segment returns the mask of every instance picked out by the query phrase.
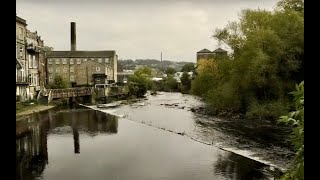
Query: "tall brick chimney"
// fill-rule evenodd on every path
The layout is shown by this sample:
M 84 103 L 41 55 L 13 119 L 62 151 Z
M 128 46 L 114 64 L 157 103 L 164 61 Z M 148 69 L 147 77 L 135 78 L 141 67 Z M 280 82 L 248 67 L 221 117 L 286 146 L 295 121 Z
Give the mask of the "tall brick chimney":
M 76 51 L 76 23 L 75 22 L 71 22 L 71 51 Z

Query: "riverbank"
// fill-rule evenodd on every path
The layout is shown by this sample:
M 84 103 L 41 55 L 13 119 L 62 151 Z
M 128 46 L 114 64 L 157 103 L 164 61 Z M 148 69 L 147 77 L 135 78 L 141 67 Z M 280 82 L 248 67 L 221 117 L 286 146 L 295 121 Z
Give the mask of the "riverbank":
M 22 118 L 21 117 L 29 115 L 33 113 L 34 113 L 47 110 L 52 108 L 56 106 L 52 105 L 48 105 L 34 104 L 23 105 L 19 104 L 19 106 L 17 103 L 16 112 L 16 121 L 18 121 Z

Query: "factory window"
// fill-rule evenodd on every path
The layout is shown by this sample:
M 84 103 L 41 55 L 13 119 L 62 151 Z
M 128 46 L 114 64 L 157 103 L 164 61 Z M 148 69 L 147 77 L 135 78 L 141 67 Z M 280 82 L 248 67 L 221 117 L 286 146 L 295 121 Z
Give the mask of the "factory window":
M 64 73 L 67 72 L 67 67 L 63 67 L 63 71 Z
M 102 63 L 102 58 L 98 58 L 98 62 L 101 63 Z
M 70 81 L 74 81 L 74 76 L 72 74 L 70 77 Z
M 96 67 L 96 72 L 100 72 L 100 67 Z
M 70 59 L 70 64 L 73 64 L 74 63 L 73 59 Z
M 70 67 L 70 72 L 74 72 L 74 67 Z
M 52 76 L 49 76 L 49 81 L 51 82 L 53 80 Z
M 92 61 L 94 61 L 94 58 L 91 58 Z
M 85 58 L 84 57 L 83 62 L 86 62 L 88 60 Z
M 53 68 L 51 66 L 48 70 L 49 72 L 53 72 Z
M 48 64 L 52 64 L 52 59 L 48 59 Z
M 109 61 L 109 58 L 105 58 L 106 63 L 110 62 Z
M 56 69 L 56 73 L 59 73 L 60 70 L 58 66 Z
M 62 60 L 63 64 L 67 64 L 67 61 L 64 57 Z
M 81 59 L 79 59 L 81 58 L 77 59 L 77 64 L 81 64 Z
M 58 59 L 55 59 L 55 64 L 60 64 L 60 59 L 56 58 Z

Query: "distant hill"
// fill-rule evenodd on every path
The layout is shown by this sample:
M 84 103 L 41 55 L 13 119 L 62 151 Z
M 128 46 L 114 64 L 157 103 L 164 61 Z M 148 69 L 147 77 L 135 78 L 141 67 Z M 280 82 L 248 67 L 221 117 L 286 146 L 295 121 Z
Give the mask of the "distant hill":
M 118 60 L 118 65 L 122 66 L 121 67 L 121 69 L 128 70 L 133 70 L 141 66 L 147 66 L 156 69 L 161 70 L 171 67 L 177 70 L 178 71 L 180 71 L 183 66 L 190 63 L 195 64 L 191 62 L 178 62 L 166 60 L 161 61 L 154 59 L 139 59 L 133 60 L 129 59 L 127 60 Z

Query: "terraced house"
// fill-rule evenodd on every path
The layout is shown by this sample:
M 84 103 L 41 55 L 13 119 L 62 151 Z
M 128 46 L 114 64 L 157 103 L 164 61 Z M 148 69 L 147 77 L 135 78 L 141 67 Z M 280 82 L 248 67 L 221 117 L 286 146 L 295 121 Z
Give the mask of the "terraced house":
M 42 39 L 41 41 L 41 37 L 37 34 L 37 31 L 33 32 L 27 30 L 26 43 L 26 56 L 28 67 L 28 77 L 30 98 L 32 99 L 36 98 L 37 93 L 40 91 L 41 87 L 44 87 L 45 83 L 45 75 L 46 77 L 45 70 L 45 57 L 44 48 L 43 50 L 44 44 Z
M 16 95 L 17 99 L 23 101 L 27 100 L 29 92 L 28 86 L 29 86 L 27 75 L 27 67 L 25 47 L 26 41 L 27 24 L 25 20 L 17 16 L 16 17 Z
M 47 66 L 48 84 L 53 83 L 56 76 L 60 76 L 68 82 L 69 86 L 73 87 L 78 86 L 82 86 L 98 84 L 103 84 L 113 82 L 117 82 L 117 55 L 114 50 L 106 51 L 76 51 L 76 25 L 73 21 L 71 24 L 71 51 L 51 51 L 46 54 L 47 62 Z

